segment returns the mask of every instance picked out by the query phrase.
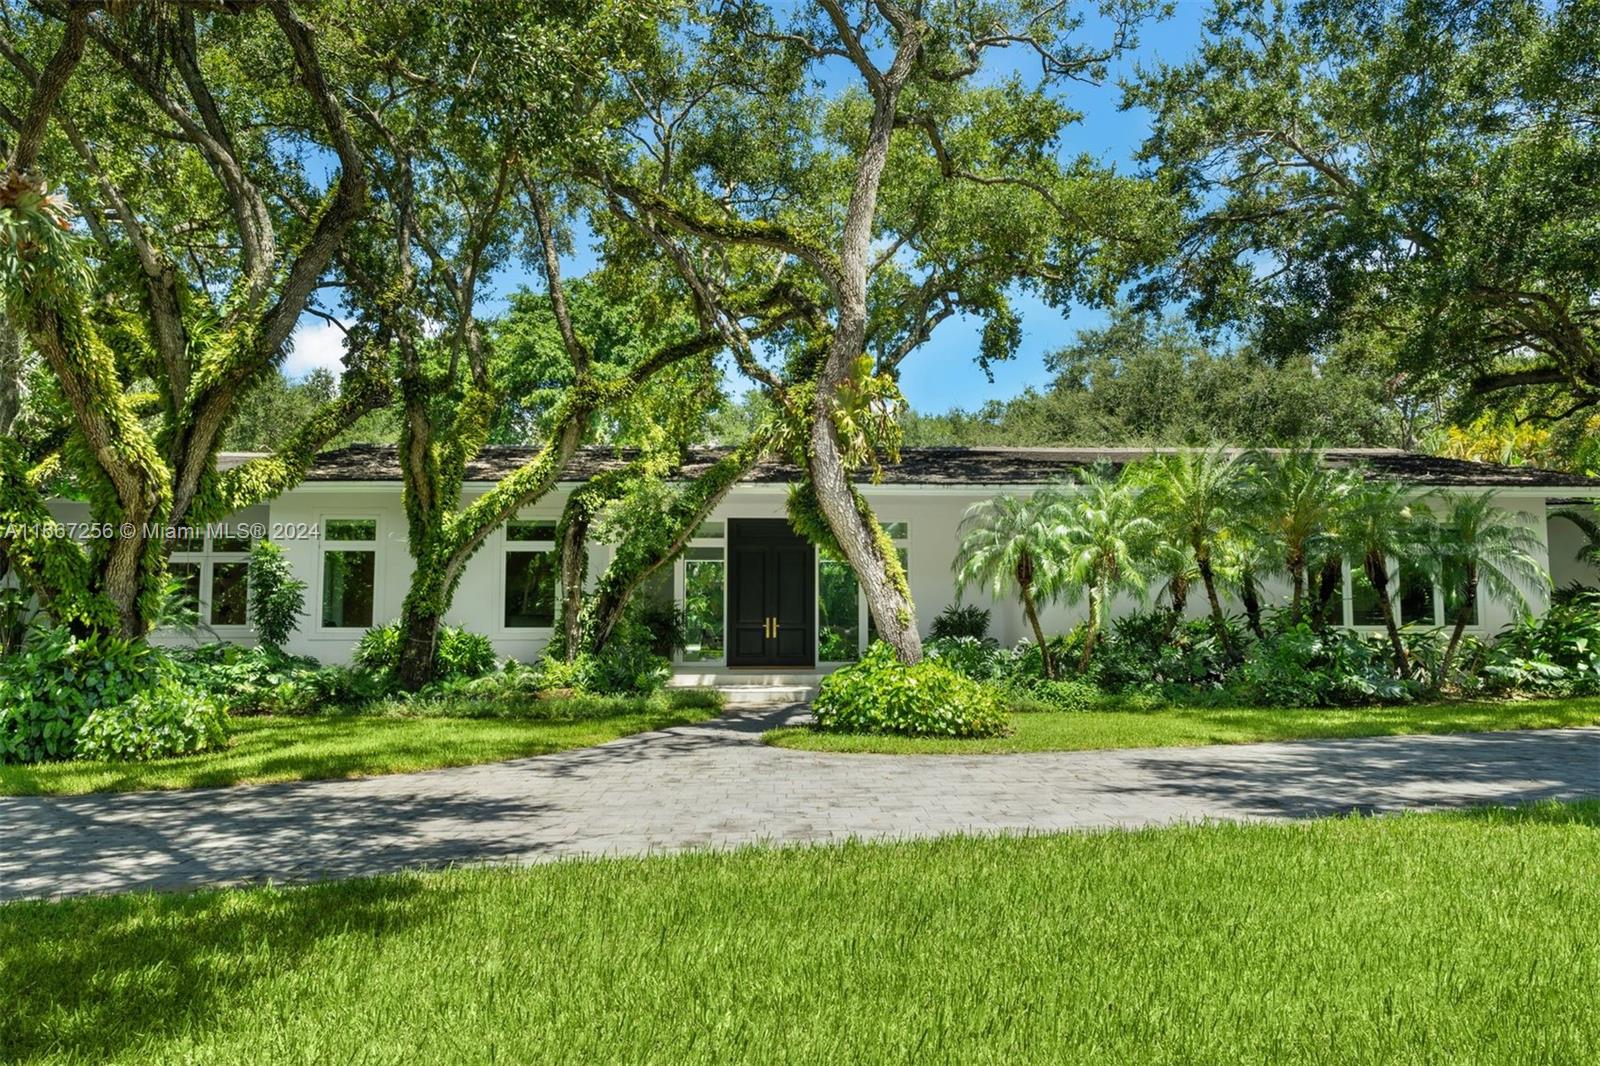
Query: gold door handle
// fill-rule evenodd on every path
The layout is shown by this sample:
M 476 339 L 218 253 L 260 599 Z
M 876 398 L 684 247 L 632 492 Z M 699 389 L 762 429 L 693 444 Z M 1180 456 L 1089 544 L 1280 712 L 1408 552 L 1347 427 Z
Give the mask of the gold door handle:
M 763 627 L 764 637 L 767 639 L 775 639 L 779 628 L 779 623 L 777 617 L 769 617 L 764 619 Z

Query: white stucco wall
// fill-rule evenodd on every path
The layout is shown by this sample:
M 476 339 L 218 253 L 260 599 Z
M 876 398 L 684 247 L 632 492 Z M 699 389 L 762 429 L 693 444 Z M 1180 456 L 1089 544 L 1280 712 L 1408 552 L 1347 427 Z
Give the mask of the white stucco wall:
M 306 615 L 288 650 L 330 662 L 345 662 L 364 630 L 325 628 L 321 609 L 325 544 L 321 536 L 330 519 L 369 519 L 376 522 L 373 622 L 378 625 L 398 618 L 412 569 L 398 484 L 306 483 L 265 507 L 255 508 L 233 520 L 264 528 L 283 548 L 293 569 L 308 585 Z M 995 493 L 985 488 L 866 485 L 863 489 L 883 523 L 906 522 L 909 579 L 924 634 L 940 610 L 957 599 L 952 567 L 959 539 L 959 526 L 969 506 Z M 467 566 L 446 620 L 491 637 L 501 655 L 534 660 L 549 639 L 550 631 L 508 628 L 504 624 L 506 547 L 503 531 L 496 531 Z M 1543 495 L 1505 493 L 1500 499 L 1506 510 L 1523 515 L 1543 543 L 1548 528 L 1554 550 L 1540 552 L 1540 563 L 1553 568 L 1558 585 L 1577 578 L 1600 585 L 1600 573 L 1571 561 L 1580 539 L 1575 528 L 1561 519 L 1548 523 Z M 784 518 L 787 487 L 780 485 L 740 485 L 708 519 L 725 524 L 735 518 Z M 991 635 L 1006 645 L 1031 636 L 1014 597 L 995 602 L 986 589 L 968 589 L 963 599 L 992 611 Z M 253 642 L 249 627 L 205 627 L 193 634 L 161 633 L 156 639 L 166 643 L 214 639 Z M 1047 633 L 1065 632 L 1085 615 L 1086 606 L 1056 603 L 1043 610 L 1043 622 Z M 1481 605 L 1479 632 L 1492 635 L 1515 617 L 1513 605 L 1489 601 Z M 558 520 L 568 490 L 564 486 L 518 516 L 527 519 Z M 63 521 L 87 521 L 86 505 L 56 500 L 51 509 Z M 1288 600 L 1287 581 L 1274 577 L 1264 582 L 1263 598 L 1268 603 Z M 591 579 L 609 563 L 609 548 L 598 544 L 591 553 Z M 1548 603 L 1548 590 L 1536 585 L 1526 590 L 1533 609 L 1542 612 Z M 1193 589 L 1188 611 L 1197 618 L 1208 612 L 1202 589 Z M 682 562 L 673 571 L 674 589 L 682 599 Z M 1125 598 L 1114 605 L 1114 615 L 1126 612 L 1138 604 Z M 1233 614 L 1242 608 L 1232 596 L 1224 606 Z M 209 553 L 201 560 L 207 568 L 215 561 Z M 209 590 L 210 569 L 202 577 Z M 1160 591 L 1153 585 L 1148 600 Z
M 1588 542 L 1579 528 L 1569 520 L 1552 516 L 1549 522 L 1549 548 L 1551 575 L 1556 589 L 1574 582 L 1593 588 L 1600 588 L 1600 568 L 1577 560 L 1576 552 Z

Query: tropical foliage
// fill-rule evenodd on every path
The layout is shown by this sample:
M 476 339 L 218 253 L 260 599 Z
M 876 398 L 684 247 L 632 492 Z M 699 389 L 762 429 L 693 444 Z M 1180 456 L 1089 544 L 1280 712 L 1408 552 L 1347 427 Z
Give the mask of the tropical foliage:
M 1536 558 L 1539 542 L 1526 517 L 1499 504 L 1495 493 L 1428 493 L 1333 464 L 1310 448 L 1258 453 L 1210 449 L 1158 454 L 1130 463 L 1117 475 L 1102 471 L 1028 497 L 998 496 L 974 506 L 966 517 L 957 582 L 980 584 L 995 596 L 1018 594 L 1035 638 L 1009 650 L 982 639 L 937 639 L 929 646 L 934 657 L 976 681 L 1002 685 L 1015 705 L 1100 706 L 1122 702 L 1226 700 L 1265 705 L 1321 706 L 1414 699 L 1441 690 L 1583 691 L 1592 681 L 1591 632 L 1576 621 L 1591 601 L 1580 593 L 1546 623 L 1515 622 L 1502 649 L 1467 637 L 1482 597 L 1525 612 L 1530 594 L 1549 583 Z M 1421 581 L 1430 611 L 1435 587 L 1444 595 L 1443 629 L 1406 617 L 1398 598 L 1402 575 L 1411 588 Z M 1039 604 L 1088 601 L 1084 621 L 1064 636 L 1047 637 Z M 1375 600 L 1355 621 L 1382 626 L 1382 637 L 1345 627 L 1346 572 Z M 1165 603 L 1114 618 L 1109 605 L 1146 600 L 1152 582 L 1165 577 Z M 1210 618 L 1187 617 L 1189 580 L 1206 585 Z M 1260 574 L 1277 573 L 1288 589 L 1284 603 L 1263 603 Z M 1067 655 L 1076 658 L 1076 679 L 1060 680 L 1057 664 Z M 1244 621 L 1227 614 L 1224 599 L 1245 603 Z

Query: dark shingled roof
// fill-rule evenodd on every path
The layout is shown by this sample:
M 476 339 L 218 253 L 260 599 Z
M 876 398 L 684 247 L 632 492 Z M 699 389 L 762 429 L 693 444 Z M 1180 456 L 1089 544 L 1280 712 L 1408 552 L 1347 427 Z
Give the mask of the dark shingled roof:
M 884 484 L 997 485 L 1047 482 L 1060 478 L 1065 472 L 1098 464 L 1119 466 L 1152 453 L 1149 448 L 906 447 L 900 462 L 883 466 Z M 1325 452 L 1330 465 L 1341 467 L 1364 465 L 1376 475 L 1428 486 L 1528 488 L 1600 488 L 1600 479 L 1562 472 L 1445 458 L 1390 449 L 1333 449 Z M 355 445 L 321 454 L 307 476 L 307 481 L 386 481 L 400 479 L 397 451 L 393 446 Z M 537 448 L 491 445 L 468 464 L 467 481 L 493 481 L 515 470 L 537 454 Z M 602 446 L 581 448 L 563 472 L 561 481 L 575 482 L 625 464 L 633 453 Z M 797 469 L 787 464 L 761 463 L 744 480 L 749 483 L 785 483 L 797 479 Z M 692 449 L 678 476 L 692 479 L 729 451 L 721 448 Z

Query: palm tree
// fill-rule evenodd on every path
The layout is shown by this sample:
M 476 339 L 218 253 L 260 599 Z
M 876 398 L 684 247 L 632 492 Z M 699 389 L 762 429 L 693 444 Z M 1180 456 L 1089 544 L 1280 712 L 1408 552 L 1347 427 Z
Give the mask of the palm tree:
M 1075 601 L 1079 590 L 1086 592 L 1088 600 L 1087 630 L 1079 667 L 1081 673 L 1088 669 L 1108 605 L 1117 593 L 1127 591 L 1142 594 L 1146 587 L 1144 566 L 1159 535 L 1155 523 L 1140 511 L 1139 500 L 1131 485 L 1125 485 L 1102 471 L 1085 475 L 1081 488 L 1071 495 L 1051 493 L 1048 504 L 1058 511 L 1064 552 L 1063 571 L 1067 594 Z
M 1496 494 L 1491 490 L 1475 495 L 1442 495 L 1444 505 L 1430 537 L 1435 570 L 1447 592 L 1460 589 L 1452 632 L 1435 681 L 1436 689 L 1448 676 L 1467 624 L 1471 621 L 1481 588 L 1494 597 L 1528 610 L 1526 587 L 1549 586 L 1550 578 L 1536 556 L 1543 547 L 1527 516 L 1505 512 L 1494 504 Z
M 1332 526 L 1344 498 L 1354 488 L 1355 478 L 1327 468 L 1322 452 L 1312 449 L 1296 449 L 1264 456 L 1260 462 L 1260 475 L 1252 501 L 1253 521 L 1265 541 L 1273 546 L 1278 564 L 1290 575 L 1292 590 L 1290 617 L 1293 624 L 1304 620 L 1309 571 L 1319 566 L 1331 543 Z
M 1165 579 L 1162 590 L 1168 600 L 1168 617 L 1166 633 L 1169 638 L 1185 617 L 1190 592 L 1198 576 L 1192 550 L 1188 544 L 1176 541 L 1158 532 L 1150 552 L 1152 573 Z
M 1041 652 L 1044 677 L 1054 678 L 1053 660 L 1038 617 L 1038 604 L 1051 601 L 1060 590 L 1061 570 L 1059 562 L 1064 550 L 1056 506 L 1048 493 L 1031 498 L 999 496 L 971 505 L 961 524 L 962 538 L 954 565 L 960 595 L 970 585 L 987 586 L 995 598 L 1016 591 Z
M 1230 658 L 1235 657 L 1217 587 L 1217 562 L 1222 543 L 1238 526 L 1247 469 L 1239 456 L 1218 447 L 1153 456 L 1130 469 L 1131 482 L 1139 488 L 1141 509 L 1170 541 L 1188 547 L 1207 598 L 1219 641 Z
M 1600 567 L 1600 508 L 1585 508 L 1567 507 L 1550 512 L 1551 516 L 1563 518 L 1575 525 L 1584 536 L 1585 542 L 1578 550 L 1575 556 L 1576 560 L 1595 567 Z
M 1399 675 L 1403 678 L 1410 675 L 1410 664 L 1400 632 L 1392 597 L 1389 567 L 1391 559 L 1403 562 L 1417 559 L 1425 549 L 1427 527 L 1409 501 L 1410 490 L 1395 482 L 1363 482 L 1346 497 L 1338 518 L 1337 545 L 1352 562 L 1359 562 L 1369 583 L 1376 592 Z

